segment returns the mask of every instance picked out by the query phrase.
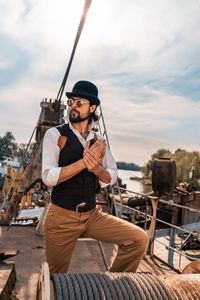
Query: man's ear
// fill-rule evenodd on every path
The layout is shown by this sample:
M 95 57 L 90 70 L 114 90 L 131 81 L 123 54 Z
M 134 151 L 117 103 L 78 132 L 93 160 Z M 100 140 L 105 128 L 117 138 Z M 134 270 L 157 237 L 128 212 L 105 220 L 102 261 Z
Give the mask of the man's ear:
M 91 107 L 90 105 L 90 113 L 93 113 L 96 109 L 96 105 L 92 105 Z

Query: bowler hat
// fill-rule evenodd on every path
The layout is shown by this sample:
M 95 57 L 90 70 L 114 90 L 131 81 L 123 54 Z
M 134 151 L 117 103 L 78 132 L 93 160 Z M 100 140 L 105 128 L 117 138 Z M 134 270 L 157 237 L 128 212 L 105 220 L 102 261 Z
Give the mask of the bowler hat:
M 90 105 L 96 104 L 94 105 L 98 106 L 100 103 L 100 101 L 98 97 L 98 90 L 96 86 L 92 83 L 88 81 L 78 81 L 74 86 L 72 90 L 72 92 L 66 92 L 66 96 L 69 98 L 74 97 L 80 97 L 88 99 L 90 101 Z

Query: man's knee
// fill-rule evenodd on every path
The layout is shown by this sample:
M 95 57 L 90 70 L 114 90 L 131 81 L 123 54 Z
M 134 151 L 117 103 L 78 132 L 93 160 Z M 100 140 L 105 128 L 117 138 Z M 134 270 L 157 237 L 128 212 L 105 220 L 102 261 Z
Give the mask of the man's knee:
M 147 233 L 143 230 L 142 229 L 138 235 L 137 234 L 136 240 L 137 241 L 135 241 L 141 251 L 141 252 L 145 252 L 147 248 L 148 242 L 148 237 Z
M 138 227 L 138 229 L 136 233 L 134 229 L 132 236 L 129 236 L 129 246 L 133 247 L 134 248 L 139 250 L 139 252 L 145 252 L 147 248 L 148 240 L 148 236 L 146 232 L 142 229 Z
M 147 248 L 148 242 L 148 236 L 146 232 L 142 229 L 138 227 L 138 229 L 136 232 L 134 228 L 134 230 L 131 234 L 131 231 L 128 237 L 127 235 L 127 239 L 121 246 L 120 244 L 120 248 L 125 249 L 132 249 L 135 251 L 141 252 L 145 252 Z

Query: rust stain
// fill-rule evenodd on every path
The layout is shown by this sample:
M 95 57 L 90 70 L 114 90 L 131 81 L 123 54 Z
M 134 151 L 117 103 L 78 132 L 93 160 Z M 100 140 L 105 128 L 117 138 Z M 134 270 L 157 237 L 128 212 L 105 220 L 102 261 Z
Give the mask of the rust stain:
M 171 296 L 173 300 L 199 300 L 200 298 L 200 276 L 196 274 L 183 274 L 181 275 L 175 275 L 168 277 L 164 278 L 165 285 L 169 288 L 171 292 Z

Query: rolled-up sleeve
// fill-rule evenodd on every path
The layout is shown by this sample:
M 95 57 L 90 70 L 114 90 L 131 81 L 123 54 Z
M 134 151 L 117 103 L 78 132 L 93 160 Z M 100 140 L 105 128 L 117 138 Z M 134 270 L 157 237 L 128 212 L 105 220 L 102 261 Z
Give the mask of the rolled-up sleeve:
M 116 163 L 108 146 L 106 146 L 106 152 L 104 157 L 102 161 L 102 167 L 108 171 L 110 175 L 111 179 L 112 180 L 108 183 L 107 184 L 101 181 L 99 181 L 100 184 L 102 188 L 106 187 L 108 185 L 113 185 L 117 180 L 118 172 Z
M 54 186 L 57 184 L 61 169 L 61 167 L 58 167 L 58 163 L 60 150 L 59 146 L 57 145 L 60 134 L 58 130 L 55 128 L 51 128 L 46 131 L 44 138 L 42 153 L 42 179 L 44 183 L 48 186 Z

